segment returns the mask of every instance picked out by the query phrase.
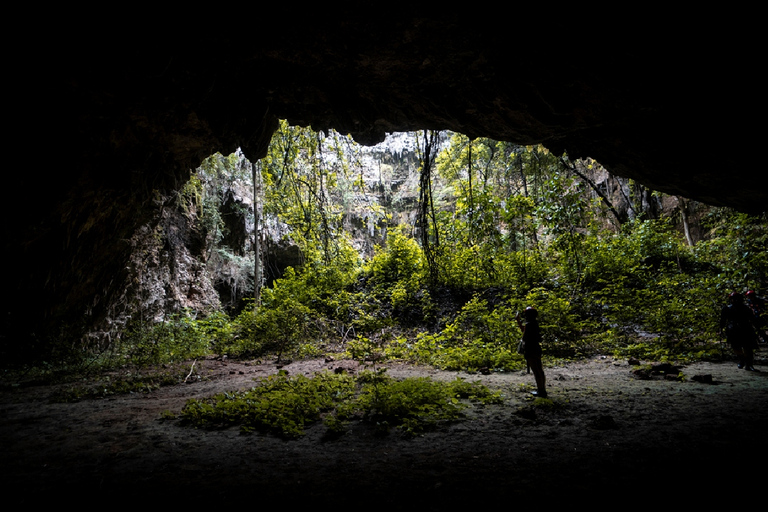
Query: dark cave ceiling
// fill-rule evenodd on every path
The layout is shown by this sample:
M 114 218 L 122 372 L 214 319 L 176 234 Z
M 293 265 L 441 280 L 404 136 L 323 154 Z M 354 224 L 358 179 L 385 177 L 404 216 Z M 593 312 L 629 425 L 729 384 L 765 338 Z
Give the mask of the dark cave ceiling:
M 359 142 L 369 144 L 382 140 L 386 132 L 428 128 L 445 129 L 524 144 L 540 143 L 557 152 L 566 151 L 573 157 L 592 157 L 617 174 L 637 179 L 654 189 L 755 212 L 765 210 L 766 190 L 754 186 L 755 167 L 749 144 L 756 140 L 754 118 L 763 110 L 748 43 L 698 20 L 663 17 L 592 18 L 545 13 L 495 16 L 493 12 L 417 17 L 391 13 L 359 14 L 361 3 L 358 8 L 350 14 L 334 12 L 325 23 L 316 17 L 279 17 L 277 11 L 263 24 L 240 28 L 221 26 L 158 31 L 103 29 L 62 34 L 32 60 L 21 60 L 22 80 L 30 104 L 24 106 L 40 115 L 27 119 L 39 150 L 58 157 L 63 172 L 98 177 L 119 172 L 165 175 L 184 172 L 213 152 L 242 147 L 254 158 L 263 152 L 274 118 L 352 134 Z

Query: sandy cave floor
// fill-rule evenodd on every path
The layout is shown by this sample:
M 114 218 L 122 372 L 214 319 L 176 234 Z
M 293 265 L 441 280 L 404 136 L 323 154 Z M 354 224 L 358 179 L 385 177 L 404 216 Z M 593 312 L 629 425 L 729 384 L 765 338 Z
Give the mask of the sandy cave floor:
M 554 410 L 531 409 L 532 375 L 521 372 L 470 375 L 402 364 L 385 365 L 392 377 L 427 376 L 437 379 L 467 378 L 504 391 L 504 405 L 469 408 L 465 420 L 409 440 L 395 431 L 382 437 L 369 425 L 354 422 L 343 436 L 327 440 L 323 424 L 312 426 L 303 438 L 288 441 L 266 434 L 241 435 L 237 428 L 218 431 L 197 430 L 160 419 L 163 411 L 179 412 L 187 399 L 252 386 L 254 378 L 277 372 L 276 364 L 209 359 L 195 363 L 205 380 L 161 388 L 148 394 L 139 393 L 68 403 L 51 402 L 56 386 L 0 387 L 0 464 L 4 503 L 19 506 L 40 504 L 125 505 L 211 506 L 292 507 L 333 505 L 358 506 L 376 510 L 441 510 L 471 506 L 540 503 L 670 506 L 710 505 L 713 499 L 726 498 L 733 502 L 760 503 L 767 500 L 768 414 L 768 347 L 758 353 L 758 373 L 739 370 L 734 363 L 698 363 L 683 367 L 683 382 L 655 376 L 647 380 L 636 378 L 627 362 L 603 356 L 546 370 Z M 344 367 L 350 371 L 360 370 L 355 361 L 309 360 L 295 362 L 283 368 L 292 374 Z

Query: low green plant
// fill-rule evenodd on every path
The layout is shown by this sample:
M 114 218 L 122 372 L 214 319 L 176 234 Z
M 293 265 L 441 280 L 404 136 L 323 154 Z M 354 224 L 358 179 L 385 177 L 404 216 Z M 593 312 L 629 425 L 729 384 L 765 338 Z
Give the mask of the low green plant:
M 210 319 L 196 319 L 186 312 L 181 314 L 174 315 L 163 322 L 136 325 L 129 329 L 113 349 L 112 356 L 123 359 L 122 363 L 138 367 L 168 363 L 201 357 L 209 353 L 211 349 L 211 341 L 218 332 L 226 328 L 226 322 L 218 314 Z
M 183 423 L 197 427 L 223 428 L 238 424 L 243 432 L 250 432 L 255 430 L 271 432 L 286 438 L 294 438 L 303 435 L 305 426 L 320 419 L 321 414 L 334 408 L 337 403 L 348 399 L 354 394 L 354 381 L 350 376 L 342 374 L 320 373 L 311 378 L 300 375 L 289 377 L 287 372 L 282 371 L 277 374 L 260 380 L 258 385 L 247 391 L 226 392 L 207 399 L 189 399 L 180 414 Z
M 413 436 L 435 428 L 439 423 L 455 421 L 462 417 L 462 410 L 468 405 L 461 400 L 471 400 L 484 404 L 497 404 L 504 403 L 500 393 L 491 390 L 477 382 L 470 383 L 458 378 L 450 383 L 435 381 L 428 378 L 408 378 L 400 380 L 389 377 L 384 370 L 361 372 L 358 380 L 361 386 L 359 396 L 344 408 L 340 409 L 330 422 L 335 427 L 354 414 L 360 415 L 363 419 L 375 425 L 380 432 L 386 432 L 391 428 L 399 428 L 405 435 Z
M 160 419 L 162 420 L 166 420 L 171 421 L 177 419 L 177 415 L 171 411 L 169 410 L 165 410 L 160 413 Z
M 361 362 L 381 360 L 384 356 L 384 352 L 379 344 L 367 337 L 359 335 L 355 339 L 349 340 L 346 344 L 344 355 L 350 358 Z
M 497 404 L 503 403 L 503 398 L 501 392 L 492 390 L 486 386 L 478 382 L 468 382 L 458 376 L 455 380 L 448 382 L 447 386 L 454 396 L 461 399 L 467 399 L 478 402 L 484 405 Z
M 557 407 L 554 401 L 550 398 L 536 397 L 533 401 L 534 407 L 541 409 L 551 410 Z
M 397 338 L 384 350 L 389 356 L 435 366 L 441 369 L 475 371 L 482 369 L 512 370 L 524 367 L 523 358 L 513 350 L 520 333 L 514 319 L 514 311 L 504 304 L 491 308 L 486 300 L 476 296 L 465 304 L 454 320 L 448 323 L 442 331 L 435 333 L 419 332 L 413 340 L 402 337 Z
M 274 290 L 265 290 L 265 304 L 258 308 L 247 308 L 233 322 L 231 336 L 213 348 L 220 353 L 236 356 L 258 356 L 268 353 L 286 354 L 295 350 L 309 341 L 316 339 L 322 334 L 322 322 L 308 306 L 278 288 Z
M 202 428 L 224 428 L 238 424 L 242 432 L 262 431 L 274 433 L 284 438 L 295 438 L 301 436 L 307 426 L 321 419 L 330 433 L 342 433 L 350 420 L 357 418 L 374 425 L 381 433 L 397 427 L 406 435 L 416 435 L 432 428 L 442 422 L 459 420 L 468 400 L 483 404 L 501 404 L 503 400 L 499 392 L 492 391 L 480 383 L 471 383 L 458 379 L 452 382 L 440 382 L 425 378 L 393 379 L 382 369 L 362 371 L 356 378 L 346 374 L 322 372 L 310 377 L 300 375 L 289 376 L 285 371 L 261 380 L 251 390 L 222 393 L 206 399 L 190 399 L 178 415 L 184 424 Z
M 88 378 L 63 387 L 60 391 L 53 394 L 50 398 L 51 402 L 68 403 L 89 399 L 100 398 L 132 393 L 150 393 L 164 386 L 176 385 L 184 381 L 190 374 L 189 368 L 184 365 L 174 364 L 169 366 L 133 372 L 129 371 Z
M 363 417 L 368 421 L 375 424 L 380 430 L 385 431 L 394 426 L 398 426 L 408 435 L 414 435 L 433 428 L 441 421 L 452 421 L 458 419 L 465 405 L 442 384 L 427 378 L 410 378 L 402 380 L 389 379 L 383 382 L 375 382 L 364 385 L 355 405 L 363 413 Z

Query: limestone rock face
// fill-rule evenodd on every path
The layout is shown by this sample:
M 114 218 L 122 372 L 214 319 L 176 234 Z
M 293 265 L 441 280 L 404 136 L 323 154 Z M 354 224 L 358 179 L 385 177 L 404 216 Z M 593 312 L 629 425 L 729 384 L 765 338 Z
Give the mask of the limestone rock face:
M 34 52 L 14 47 L 8 64 L 11 102 L 19 118 L 12 120 L 13 152 L 21 157 L 21 164 L 5 171 L 7 190 L 19 196 L 34 195 L 34 199 L 4 203 L 3 253 L 6 258 L 1 327 L 5 337 L 41 331 L 63 319 L 79 319 L 115 292 L 116 276 L 129 266 L 131 236 L 157 214 L 156 197 L 178 190 L 195 167 L 212 152 L 230 153 L 240 147 L 251 161 L 263 155 L 278 120 L 353 134 L 360 143 L 380 142 L 385 132 L 419 129 L 445 129 L 524 144 L 539 143 L 575 158 L 592 157 L 613 173 L 635 179 L 652 188 L 705 202 L 758 212 L 768 203 L 764 174 L 753 157 L 761 106 L 757 90 L 754 33 L 745 23 L 681 11 L 679 20 L 669 13 L 625 13 L 621 16 L 536 11 L 517 6 L 492 12 L 482 9 L 419 13 L 419 8 L 338 2 L 330 10 L 257 13 L 241 24 L 225 22 L 238 12 L 204 25 L 175 20 L 157 26 L 88 22 L 87 27 L 51 16 L 33 16 Z

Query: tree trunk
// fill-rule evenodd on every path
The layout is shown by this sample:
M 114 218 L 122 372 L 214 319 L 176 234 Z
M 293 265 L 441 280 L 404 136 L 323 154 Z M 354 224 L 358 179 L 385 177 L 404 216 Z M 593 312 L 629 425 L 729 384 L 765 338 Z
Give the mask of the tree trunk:
M 425 130 L 421 169 L 419 195 L 419 207 L 417 224 L 421 229 L 421 235 L 422 247 L 427 261 L 431 282 L 437 284 L 439 277 L 434 253 L 439 249 L 439 235 L 434 207 L 431 177 L 432 167 L 439 141 L 439 132 Z M 430 240 L 429 231 L 430 219 L 434 229 L 434 241 Z
M 680 210 L 686 239 L 689 246 L 693 248 L 694 243 L 690 228 L 688 213 L 688 203 L 686 199 L 682 197 L 677 196 L 679 210 Z
M 259 308 L 261 301 L 261 290 L 263 281 L 262 234 L 262 210 L 263 186 L 260 165 L 251 162 L 251 167 L 253 183 L 254 224 L 254 241 L 253 245 L 254 255 L 254 308 Z

